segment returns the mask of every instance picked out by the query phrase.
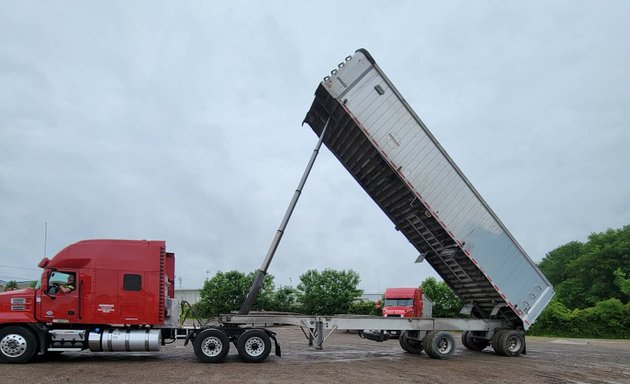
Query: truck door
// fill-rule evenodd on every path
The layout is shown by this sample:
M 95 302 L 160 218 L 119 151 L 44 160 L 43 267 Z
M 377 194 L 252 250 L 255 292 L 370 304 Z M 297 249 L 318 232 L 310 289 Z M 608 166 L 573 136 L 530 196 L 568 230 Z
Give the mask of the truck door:
M 38 320 L 43 322 L 62 323 L 72 323 L 77 322 L 79 314 L 79 291 L 78 272 L 67 270 L 65 271 L 52 271 L 48 277 L 46 284 L 41 287 L 46 291 L 41 295 L 41 299 L 37 313 Z

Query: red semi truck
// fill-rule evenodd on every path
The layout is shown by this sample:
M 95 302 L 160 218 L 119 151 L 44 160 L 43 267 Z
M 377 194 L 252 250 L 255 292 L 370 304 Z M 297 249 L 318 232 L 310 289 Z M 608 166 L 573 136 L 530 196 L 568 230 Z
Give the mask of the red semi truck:
M 430 318 L 432 314 L 432 302 L 422 292 L 421 288 L 416 287 L 414 288 L 386 288 L 384 295 L 384 302 L 382 310 L 383 317 L 403 317 L 407 318 L 420 317 Z
M 179 306 L 174 303 L 174 254 L 167 252 L 164 241 L 126 240 L 86 240 L 67 246 L 51 259 L 45 258 L 38 265 L 44 270 L 36 287 L 0 293 L 0 361 L 7 363 L 27 363 L 39 354 L 43 355 L 87 350 L 99 352 L 158 351 L 167 339 L 174 340 L 179 320 Z M 271 349 L 270 339 L 275 339 L 275 333 L 264 329 L 229 326 L 188 330 L 187 342 L 192 339 L 196 356 L 203 362 L 221 362 L 227 354 L 230 342 L 234 342 L 244 361 L 255 362 L 265 360 Z M 76 280 L 72 290 L 59 288 L 68 286 L 68 280 Z

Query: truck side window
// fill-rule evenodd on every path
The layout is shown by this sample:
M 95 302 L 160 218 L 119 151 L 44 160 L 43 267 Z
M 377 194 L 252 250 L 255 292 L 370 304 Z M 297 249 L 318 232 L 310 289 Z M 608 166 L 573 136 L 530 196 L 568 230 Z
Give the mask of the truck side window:
M 74 272 L 52 271 L 49 277 L 48 286 L 48 292 L 52 294 L 63 293 L 67 294 L 73 292 L 76 288 L 76 276 Z
M 129 274 L 125 274 L 123 277 L 123 289 L 129 291 L 140 291 L 141 289 L 141 275 Z

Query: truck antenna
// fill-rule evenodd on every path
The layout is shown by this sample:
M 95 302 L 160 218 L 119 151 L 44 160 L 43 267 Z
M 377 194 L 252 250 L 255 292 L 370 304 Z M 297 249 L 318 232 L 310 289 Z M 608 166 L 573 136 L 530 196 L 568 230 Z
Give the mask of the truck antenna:
M 273 240 L 261 267 L 257 272 L 251 287 L 239 312 L 239 315 L 247 315 L 253 306 L 259 291 L 263 284 L 264 278 L 266 276 L 268 268 L 281 240 L 289 220 L 300 196 L 302 190 L 319 152 L 330 118 L 329 116 L 323 128 L 318 141 L 296 190 Z

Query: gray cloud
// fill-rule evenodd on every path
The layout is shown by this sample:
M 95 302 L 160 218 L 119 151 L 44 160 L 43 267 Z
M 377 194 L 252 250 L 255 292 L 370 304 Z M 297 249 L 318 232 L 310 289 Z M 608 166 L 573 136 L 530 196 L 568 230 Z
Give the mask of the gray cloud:
M 49 222 L 48 254 L 83 238 L 164 239 L 177 256 L 177 272 L 185 287 L 199 287 L 207 274 L 233 269 L 252 271 L 260 265 L 317 139 L 308 127 L 300 127 L 318 82 L 341 60 L 360 46 L 369 49 L 386 73 L 534 260 L 540 260 L 546 252 L 571 240 L 584 240 L 589 233 L 630 223 L 630 184 L 625 167 L 629 162 L 630 51 L 627 46 L 629 5 L 622 1 L 599 4 L 572 1 L 551 3 L 453 2 L 442 5 L 421 2 L 292 4 L 282 2 L 213 4 L 201 2 L 175 5 L 155 2 L 46 4 L 25 2 L 0 4 L 0 265 L 35 269 L 0 268 L 0 279 L 39 273 L 34 267 L 43 254 L 43 222 Z M 297 283 L 300 274 L 311 268 L 356 269 L 362 276 L 361 287 L 371 292 L 393 285 L 415 285 L 434 272 L 426 265 L 414 265 L 415 251 L 326 149 L 319 158 L 271 268 L 279 284 Z

